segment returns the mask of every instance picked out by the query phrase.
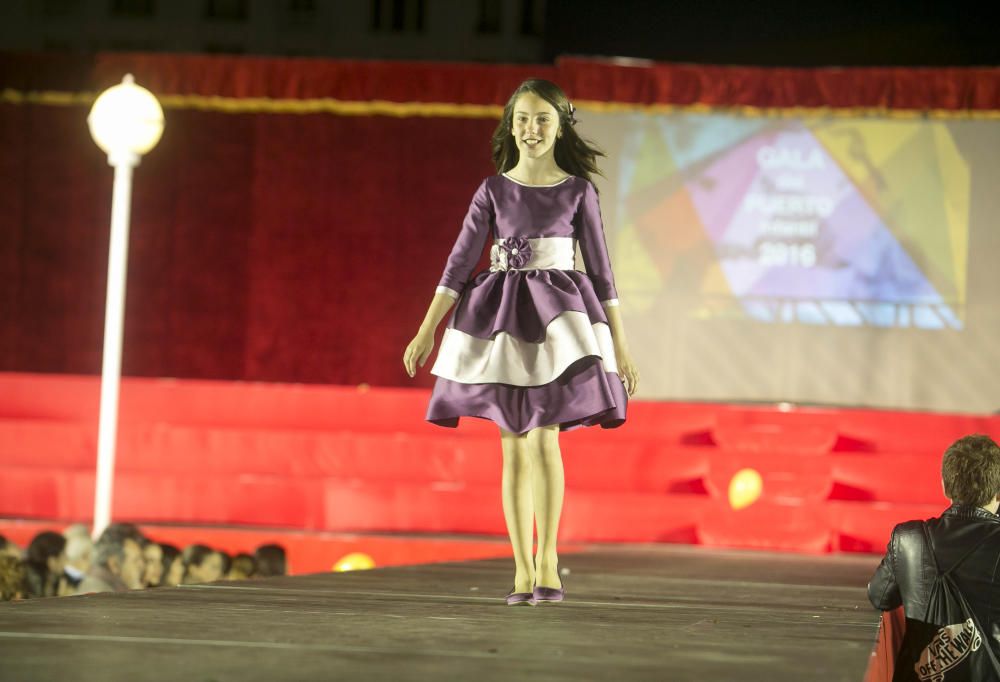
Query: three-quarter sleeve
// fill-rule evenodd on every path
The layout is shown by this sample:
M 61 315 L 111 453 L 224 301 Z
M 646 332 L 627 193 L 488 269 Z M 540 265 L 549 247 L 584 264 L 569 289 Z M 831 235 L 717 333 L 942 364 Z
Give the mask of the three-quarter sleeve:
M 494 210 L 485 179 L 475 193 L 455 244 L 448 258 L 445 269 L 436 292 L 459 298 L 482 254 L 494 222 Z
M 574 218 L 574 225 L 586 271 L 592 282 L 598 298 L 605 307 L 618 305 L 618 299 L 604 232 L 597 192 L 591 182 L 586 182 L 584 194 Z

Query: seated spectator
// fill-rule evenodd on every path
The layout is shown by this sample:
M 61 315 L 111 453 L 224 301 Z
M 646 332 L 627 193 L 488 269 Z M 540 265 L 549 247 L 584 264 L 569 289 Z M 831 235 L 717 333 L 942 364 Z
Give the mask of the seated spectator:
M 156 587 L 160 585 L 163 577 L 163 552 L 160 545 L 147 539 L 144 539 L 145 543 L 142 547 L 145 569 L 143 579 L 143 585 L 146 587 Z
M 19 560 L 22 558 L 22 552 L 19 546 L 1 535 L 0 536 L 0 556 L 11 556 Z
M 85 593 L 115 591 L 123 591 L 143 588 L 144 561 L 139 542 L 129 528 L 118 525 L 112 525 L 105 530 L 95 544 L 93 564 L 78 588 L 78 593 Z
M 266 544 L 259 546 L 255 552 L 255 556 L 257 563 L 257 576 L 262 577 L 281 576 L 286 575 L 286 553 L 282 546 L 275 544 Z
M 245 553 L 240 553 L 233 556 L 232 564 L 227 575 L 227 580 L 244 580 L 252 578 L 256 575 L 256 562 L 253 556 Z
M 222 564 L 222 569 L 220 579 L 228 575 L 230 571 L 232 563 L 232 557 L 226 552 L 222 550 L 215 550 L 220 556 Z
M 66 558 L 66 540 L 60 533 L 45 531 L 36 535 L 29 545 L 24 563 L 26 596 L 33 598 L 58 596 L 71 593 L 62 581 Z
M 90 529 L 87 525 L 80 523 L 76 524 L 73 524 L 64 529 L 62 533 L 64 537 L 68 540 L 76 536 L 81 536 L 91 538 L 91 533 Z
M 75 593 L 86 574 L 89 570 L 92 563 L 94 546 L 88 532 L 81 533 L 64 531 L 63 535 L 67 538 L 66 547 L 66 563 L 64 569 L 64 577 L 71 591 Z
M 160 545 L 162 556 L 162 571 L 163 577 L 160 584 L 163 586 L 176 586 L 182 584 L 184 576 L 185 568 L 183 558 L 180 551 L 176 546 L 162 542 Z
M 25 572 L 24 565 L 19 558 L 6 554 L 0 553 L 0 601 L 7 601 L 23 599 L 24 595 Z
M 146 540 L 143 534 L 135 524 L 123 522 L 116 522 L 108 526 L 108 529 L 112 529 L 117 533 L 134 540 L 141 546 Z
M 997 513 L 1000 502 L 1000 447 L 986 435 L 973 435 L 958 439 L 943 455 L 942 474 L 944 493 L 953 502 L 940 516 L 924 522 L 912 521 L 900 524 L 893 529 L 887 552 L 868 586 L 869 599 L 876 609 L 891 610 L 902 605 L 908 621 L 921 622 L 928 610 L 929 595 L 937 570 L 948 571 L 983 629 L 982 638 L 1000 658 L 1000 642 L 994 634 L 1000 627 L 1000 612 L 993 604 L 994 596 L 1000 588 L 1000 578 L 995 569 L 1000 551 L 1000 518 Z M 925 526 L 931 542 L 929 547 L 924 535 Z
M 220 580 L 223 576 L 223 561 L 220 553 L 204 545 L 196 544 L 185 548 L 183 554 L 185 569 L 183 584 L 201 584 Z

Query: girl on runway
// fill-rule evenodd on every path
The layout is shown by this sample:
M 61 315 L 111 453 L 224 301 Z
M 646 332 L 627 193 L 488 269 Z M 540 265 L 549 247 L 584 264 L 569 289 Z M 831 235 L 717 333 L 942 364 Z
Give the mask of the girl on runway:
M 502 503 L 515 561 L 514 587 L 506 599 L 508 606 L 562 601 L 564 592 L 558 569 L 557 534 L 565 490 L 559 431 L 584 426 L 618 427 L 625 421 L 628 396 L 634 393 L 639 378 L 626 343 L 595 187 L 590 181 L 602 153 L 575 133 L 574 108 L 558 85 L 534 78 L 521 84 L 510 97 L 491 142 L 497 175 L 486 178 L 476 191 L 435 294 L 417 334 L 405 350 L 403 363 L 411 378 L 433 350 L 435 330 L 453 304 L 458 303 L 445 331 L 432 373 L 437 376 L 426 419 L 441 426 L 456 427 L 461 416 L 488 418 L 499 426 L 503 456 Z M 468 281 L 489 239 L 490 268 Z M 577 243 L 587 272 L 574 269 Z M 537 552 L 532 556 L 533 524 L 538 534 Z

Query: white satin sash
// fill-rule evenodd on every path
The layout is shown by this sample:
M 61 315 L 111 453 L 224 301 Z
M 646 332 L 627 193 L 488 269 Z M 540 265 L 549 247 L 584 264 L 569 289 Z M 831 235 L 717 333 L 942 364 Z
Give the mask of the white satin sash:
M 530 256 L 526 263 L 515 268 L 509 265 L 510 249 L 504 247 L 505 243 L 510 243 L 505 239 L 497 239 L 491 247 L 490 256 L 491 264 L 490 271 L 550 269 L 572 270 L 575 266 L 575 239 L 571 237 L 545 237 L 527 239 L 531 251 Z

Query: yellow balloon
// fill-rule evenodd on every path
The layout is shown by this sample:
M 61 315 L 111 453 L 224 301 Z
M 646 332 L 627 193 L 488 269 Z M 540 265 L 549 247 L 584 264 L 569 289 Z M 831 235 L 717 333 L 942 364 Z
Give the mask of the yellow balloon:
M 342 572 L 356 570 L 363 570 L 370 569 L 375 567 L 375 562 L 369 555 L 360 552 L 356 552 L 345 555 L 333 565 L 332 570 L 338 572 Z
M 752 468 L 744 468 L 736 473 L 731 479 L 728 490 L 729 505 L 735 510 L 742 509 L 748 507 L 757 501 L 762 493 L 763 483 L 760 474 Z

